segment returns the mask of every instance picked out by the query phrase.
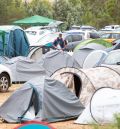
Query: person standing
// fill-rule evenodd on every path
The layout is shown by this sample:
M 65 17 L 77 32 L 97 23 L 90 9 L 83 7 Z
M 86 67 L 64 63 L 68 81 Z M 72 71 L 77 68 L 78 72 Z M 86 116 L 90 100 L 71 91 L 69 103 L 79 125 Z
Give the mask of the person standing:
M 55 41 L 53 43 L 53 48 L 56 49 L 61 50 L 65 50 L 65 48 L 67 44 L 65 40 L 63 40 L 62 35 L 62 33 L 59 33 L 59 37 L 58 35 L 57 39 L 55 39 Z

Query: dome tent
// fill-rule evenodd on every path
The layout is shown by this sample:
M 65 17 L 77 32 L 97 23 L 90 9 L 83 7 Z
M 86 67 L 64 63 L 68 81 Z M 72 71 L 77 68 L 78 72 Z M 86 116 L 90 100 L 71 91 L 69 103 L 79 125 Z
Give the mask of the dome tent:
M 120 112 L 120 100 L 119 102 L 120 94 L 120 89 L 116 89 L 108 87 L 107 88 L 103 87 L 95 91 L 95 92 L 92 97 L 90 102 L 86 107 L 85 109 L 75 122 L 75 123 L 80 124 L 89 124 L 87 123 L 91 124 L 94 123 L 103 124 L 114 123 L 115 121 L 115 114 L 117 118 L 117 116 Z
M 8 99 L 0 108 L 0 117 L 6 121 L 11 123 L 20 122 L 26 120 L 32 120 L 47 121 L 51 122 L 64 120 L 76 117 L 82 112 L 84 108 L 82 104 L 80 103 L 79 98 L 76 97 L 75 94 L 69 91 L 68 88 L 66 88 L 64 84 L 56 80 L 48 78 L 42 77 L 44 76 L 40 76 L 24 84 L 21 88 L 14 92 L 12 96 L 8 98 Z M 33 108 L 31 113 L 31 108 Z M 22 108 L 21 106 L 22 104 Z
M 102 50 L 106 48 L 104 46 L 99 44 L 91 43 L 92 44 L 87 44 L 87 45 L 82 47 L 82 48 L 78 50 L 73 53 L 73 57 L 80 66 L 80 68 L 86 68 L 84 67 L 86 62 L 87 68 L 94 67 L 97 65 L 99 65 L 99 62 L 101 62 L 103 58 L 107 55 L 107 52 L 106 52 Z M 87 59 L 87 63 L 86 61 Z M 95 56 L 96 55 L 98 56 Z
M 110 65 L 106 66 L 99 67 L 87 69 L 83 69 L 69 68 L 63 68 L 58 70 L 51 76 L 52 78 L 60 81 L 66 85 L 67 87 L 71 89 L 71 91 L 76 93 L 76 94 L 79 98 L 82 104 L 86 107 L 88 103 L 89 103 L 92 96 L 95 91 L 100 88 L 104 86 L 105 87 L 109 87 L 120 88 L 120 67 L 119 65 L 109 66 Z M 73 76 L 72 80 L 71 77 L 72 76 Z M 76 80 L 78 81 L 76 84 Z M 70 75 L 72 75 L 71 76 L 67 76 Z

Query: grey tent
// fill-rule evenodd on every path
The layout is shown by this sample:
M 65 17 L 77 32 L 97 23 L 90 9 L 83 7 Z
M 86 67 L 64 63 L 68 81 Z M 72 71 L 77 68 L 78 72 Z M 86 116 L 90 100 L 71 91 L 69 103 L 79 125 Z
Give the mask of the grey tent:
M 48 76 L 52 75 L 55 71 L 61 68 L 68 67 L 70 67 L 79 68 L 79 64 L 74 60 L 76 59 L 72 59 L 74 58 L 67 53 L 68 52 L 63 52 L 62 50 L 62 52 L 58 50 L 53 50 L 45 54 L 42 58 L 43 59 L 38 60 L 37 62 L 41 63 L 45 69 Z
M 84 46 L 80 49 L 76 51 L 73 53 L 73 57 L 77 62 L 79 64 L 80 68 L 83 68 L 84 62 L 86 58 L 87 58 L 89 54 L 95 50 L 103 50 L 106 48 L 104 46 L 99 44 L 92 43 L 90 44 L 89 44 L 85 46 Z M 98 59 L 102 59 L 101 58 L 99 55 L 100 58 Z
M 29 54 L 28 55 L 29 58 L 35 60 L 36 61 L 42 57 L 43 53 L 42 48 L 40 47 L 32 47 L 30 50 Z
M 51 122 L 69 119 L 78 116 L 82 112 L 84 108 L 82 104 L 80 103 L 79 98 L 76 97 L 75 94 L 69 91 L 64 84 L 56 80 L 48 78 L 41 76 L 42 77 L 38 77 L 24 84 L 21 88 L 14 92 L 12 96 L 0 107 L 0 117 L 6 121 L 9 122 L 20 122 L 23 120 L 27 120 L 25 121 L 32 120 L 47 121 Z M 30 118 L 30 114 L 34 116 Z M 32 112 L 30 111 L 31 109 L 32 107 Z M 29 117 L 28 115 L 29 113 Z
M 41 64 L 36 62 L 31 59 L 30 59 L 27 57 L 15 57 L 7 61 L 4 65 L 11 69 L 12 73 L 12 81 L 15 82 L 25 82 L 33 78 L 41 75 L 45 75 L 46 74 L 45 70 L 42 66 Z

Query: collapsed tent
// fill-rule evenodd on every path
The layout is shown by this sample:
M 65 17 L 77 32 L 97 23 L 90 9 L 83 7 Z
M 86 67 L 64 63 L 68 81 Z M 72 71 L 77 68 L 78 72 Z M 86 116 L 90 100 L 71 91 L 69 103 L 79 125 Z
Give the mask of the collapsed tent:
M 77 62 L 71 57 L 73 56 L 71 56 L 66 52 L 57 50 L 53 50 L 49 52 L 44 55 L 43 56 L 40 60 L 36 61 L 38 62 L 42 64 L 42 65 L 45 69 L 48 76 L 52 75 L 56 70 L 67 67 L 79 68 L 79 66 Z
M 14 92 L 12 96 L 0 107 L 0 117 L 6 121 L 11 123 L 16 122 L 27 121 L 32 120 L 47 121 L 51 122 L 64 120 L 76 117 L 82 112 L 84 108 L 82 104 L 80 103 L 79 98 L 76 97 L 74 93 L 70 92 L 68 88 L 62 83 L 56 80 L 48 78 L 45 78 L 44 76 L 40 76 L 24 84 L 21 88 Z
M 25 82 L 33 78 L 41 75 L 45 75 L 46 74 L 45 70 L 40 63 L 35 62 L 34 60 L 30 59 L 27 57 L 15 57 L 9 60 L 5 63 L 4 64 L 5 66 L 11 69 L 12 75 L 12 81 L 15 82 Z
M 1 48 L 0 46 L 1 51 L 0 49 L 1 53 L 0 54 L 8 57 L 24 56 L 27 56 L 29 52 L 29 44 L 25 33 L 22 28 L 21 28 L 18 26 L 14 26 L 10 25 L 12 26 L 8 25 L 10 26 L 0 26 L 0 30 L 5 33 L 2 33 L 2 38 L 0 33 L 0 42 Z
M 80 66 L 80 68 L 89 68 L 97 66 L 100 64 L 100 61 L 101 63 L 106 56 L 107 54 L 108 53 L 102 50 L 106 48 L 104 46 L 99 44 L 92 43 L 90 44 L 89 44 L 76 51 L 73 53 L 73 57 L 77 62 Z
M 87 106 L 86 108 L 75 122 L 75 123 L 82 124 L 98 123 L 101 124 L 110 123 L 114 123 L 115 121 L 115 115 L 118 116 L 116 115 L 120 114 L 120 100 L 119 102 L 120 94 L 120 89 L 105 88 L 101 88 L 96 91 L 95 92 L 92 97 L 90 102 Z
M 105 87 L 109 87 L 120 88 L 120 67 L 119 65 L 109 66 L 110 65 L 106 66 L 99 67 L 87 69 L 83 69 L 69 68 L 63 68 L 56 71 L 51 77 L 54 79 L 61 81 L 63 83 L 75 93 L 76 93 L 76 97 L 77 95 L 84 106 L 85 106 L 89 103 L 92 96 L 95 91 L 100 88 L 104 86 Z

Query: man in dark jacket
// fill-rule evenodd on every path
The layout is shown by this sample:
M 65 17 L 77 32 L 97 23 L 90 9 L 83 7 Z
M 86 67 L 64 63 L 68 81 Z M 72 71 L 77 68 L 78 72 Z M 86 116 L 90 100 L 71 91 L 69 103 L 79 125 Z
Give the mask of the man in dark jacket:
M 60 32 L 59 37 L 57 37 L 57 38 L 53 43 L 53 47 L 56 49 L 64 50 L 66 45 L 67 45 L 66 42 L 67 41 L 64 41 L 62 37 L 62 32 L 61 34 Z

